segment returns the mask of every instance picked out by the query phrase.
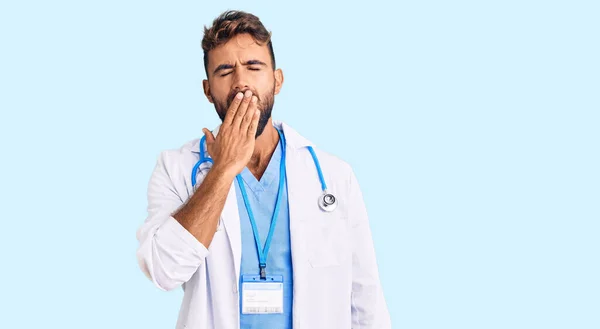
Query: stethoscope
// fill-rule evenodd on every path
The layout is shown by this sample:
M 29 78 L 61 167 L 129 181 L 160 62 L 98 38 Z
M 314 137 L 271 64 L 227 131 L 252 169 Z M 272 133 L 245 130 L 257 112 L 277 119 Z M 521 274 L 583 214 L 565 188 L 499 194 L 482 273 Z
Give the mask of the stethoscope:
M 338 203 L 336 197 L 332 194 L 327 192 L 327 186 L 325 182 L 319 161 L 312 146 L 306 146 L 311 154 L 317 170 L 322 189 L 322 195 L 318 197 L 318 205 L 323 211 L 330 212 L 334 211 L 336 208 Z M 204 135 L 200 141 L 199 147 L 200 159 L 194 166 L 191 173 L 191 177 L 192 185 L 195 191 L 197 182 L 196 177 L 200 167 L 203 163 L 207 162 L 214 163 L 212 159 L 205 156 L 202 145 L 205 144 L 206 137 Z M 281 131 L 277 129 L 278 132 L 282 141 L 285 141 L 284 137 Z M 283 142 L 281 147 L 285 147 L 285 142 Z

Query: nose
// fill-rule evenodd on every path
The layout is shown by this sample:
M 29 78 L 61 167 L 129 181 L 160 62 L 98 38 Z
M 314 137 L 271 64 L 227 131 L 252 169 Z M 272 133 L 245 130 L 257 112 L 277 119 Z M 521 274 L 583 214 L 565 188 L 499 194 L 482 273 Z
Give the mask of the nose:
M 244 91 L 248 89 L 250 89 L 249 78 L 248 73 L 244 72 L 245 70 L 240 68 L 240 69 L 235 70 L 232 88 L 236 92 Z

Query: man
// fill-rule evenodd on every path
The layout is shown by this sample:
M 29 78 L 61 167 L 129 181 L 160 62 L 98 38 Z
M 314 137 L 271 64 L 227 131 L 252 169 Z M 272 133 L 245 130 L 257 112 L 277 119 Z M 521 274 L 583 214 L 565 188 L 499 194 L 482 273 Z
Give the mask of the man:
M 136 233 L 139 243 L 137 255 L 142 272 L 160 289 L 169 290 L 182 286 L 185 293 L 176 328 L 293 328 L 297 329 L 336 328 L 391 328 L 389 315 L 381 287 L 366 209 L 355 175 L 347 163 L 318 149 L 286 124 L 271 120 L 271 109 L 284 81 L 281 69 L 276 69 L 270 34 L 255 15 L 243 12 L 229 11 L 219 16 L 205 33 L 202 43 L 207 79 L 203 81 L 204 94 L 213 105 L 223 124 L 212 132 L 203 128 L 204 138 L 190 141 L 179 149 L 162 152 L 150 180 L 148 191 L 148 217 Z

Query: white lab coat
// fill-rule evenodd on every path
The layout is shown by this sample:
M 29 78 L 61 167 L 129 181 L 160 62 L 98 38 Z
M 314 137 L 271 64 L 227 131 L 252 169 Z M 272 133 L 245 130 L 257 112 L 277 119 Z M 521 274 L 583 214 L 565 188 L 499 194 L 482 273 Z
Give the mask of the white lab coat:
M 381 286 L 367 213 L 357 180 L 350 166 L 334 156 L 315 148 L 329 192 L 338 197 L 338 208 L 332 212 L 324 212 L 318 206 L 317 201 L 322 192 L 316 168 L 307 146 L 314 145 L 284 123 L 274 121 L 275 126 L 283 129 L 287 144 L 286 164 L 290 219 L 290 234 L 293 270 L 293 329 L 378 328 L 391 328 L 390 317 Z M 184 294 L 176 329 L 238 329 L 240 323 L 239 294 L 238 290 L 242 247 L 239 218 L 235 189 L 232 184 L 221 215 L 218 229 L 208 249 L 203 245 L 171 216 L 193 193 L 191 178 L 192 168 L 199 158 L 199 139 L 195 139 L 176 150 L 168 150 L 161 153 L 151 177 L 148 189 L 148 216 L 136 233 L 139 244 L 137 255 L 139 266 L 147 277 L 159 288 L 166 291 L 182 286 Z M 206 162 L 197 178 L 200 185 L 211 164 Z M 218 135 L 218 127 L 213 134 Z

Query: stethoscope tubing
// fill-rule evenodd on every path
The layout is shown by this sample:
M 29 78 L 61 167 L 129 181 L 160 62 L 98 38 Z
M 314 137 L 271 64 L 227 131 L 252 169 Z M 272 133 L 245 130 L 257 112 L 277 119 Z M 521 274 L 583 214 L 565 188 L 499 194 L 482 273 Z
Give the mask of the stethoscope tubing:
M 336 208 L 337 204 L 337 199 L 331 194 L 327 192 L 327 187 L 319 161 L 315 151 L 312 146 L 307 146 L 308 149 L 311 155 L 317 171 L 321 185 L 323 193 L 318 200 L 318 204 L 321 209 L 328 212 L 332 211 Z M 197 181 L 196 177 L 200 167 L 203 163 L 207 162 L 214 163 L 213 159 L 205 157 L 202 145 L 205 144 L 206 136 L 203 136 L 200 141 L 199 148 L 200 153 L 200 157 L 199 161 L 195 164 L 192 170 L 191 176 L 191 180 L 193 188 L 195 188 Z

